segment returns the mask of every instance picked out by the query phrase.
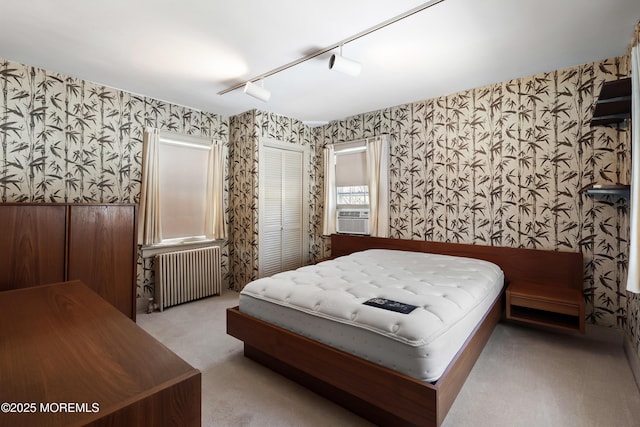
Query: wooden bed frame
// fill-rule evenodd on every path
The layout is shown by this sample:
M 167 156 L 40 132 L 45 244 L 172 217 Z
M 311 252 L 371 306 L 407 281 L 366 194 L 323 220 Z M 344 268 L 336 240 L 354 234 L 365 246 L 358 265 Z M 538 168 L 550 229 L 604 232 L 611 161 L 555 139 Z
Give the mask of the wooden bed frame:
M 235 307 L 227 310 L 227 333 L 244 341 L 244 355 L 299 383 L 376 424 L 395 425 L 440 426 L 503 312 L 504 304 L 503 291 L 466 341 L 438 381 L 434 383 L 427 383 L 373 363 L 242 313 Z M 388 239 L 346 235 L 332 235 L 332 258 L 371 248 L 404 250 L 452 255 L 487 260 L 499 265 L 505 273 L 505 282 L 523 280 L 545 283 L 569 283 L 573 286 L 582 286 L 582 256 L 578 253 L 561 252 L 394 239 Z

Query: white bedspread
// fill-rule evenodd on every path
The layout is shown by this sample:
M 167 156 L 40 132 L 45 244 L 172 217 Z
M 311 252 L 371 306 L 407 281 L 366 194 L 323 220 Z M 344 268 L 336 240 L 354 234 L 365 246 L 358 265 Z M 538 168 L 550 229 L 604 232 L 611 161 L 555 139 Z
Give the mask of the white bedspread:
M 254 281 L 244 288 L 240 297 L 240 310 L 296 332 L 424 380 L 433 381 L 438 378 L 502 289 L 504 278 L 501 269 L 494 264 L 481 260 L 433 254 L 386 250 L 369 250 Z M 373 298 L 382 298 L 416 306 L 411 313 L 405 314 L 362 304 Z M 280 308 L 260 308 L 260 301 L 267 302 Z M 339 332 L 335 327 L 336 322 L 346 326 Z

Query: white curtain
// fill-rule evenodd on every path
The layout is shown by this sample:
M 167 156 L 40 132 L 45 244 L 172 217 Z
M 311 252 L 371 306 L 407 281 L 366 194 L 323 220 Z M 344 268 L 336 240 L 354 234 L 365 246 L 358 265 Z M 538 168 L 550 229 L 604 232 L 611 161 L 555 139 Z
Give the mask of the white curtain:
M 389 181 L 388 177 L 389 163 L 389 146 L 388 135 L 383 135 L 378 137 L 368 139 L 366 146 L 370 207 L 369 221 L 370 229 L 370 235 L 377 237 L 388 237 L 389 233 Z
M 323 221 L 323 235 L 327 236 L 336 233 L 336 205 L 337 201 L 335 181 L 335 153 L 333 145 L 329 145 L 323 150 L 324 164 L 324 198 Z
M 631 197 L 630 222 L 630 241 L 629 262 L 627 282 L 627 290 L 636 293 L 640 293 L 640 223 L 640 115 L 640 46 L 635 46 L 632 50 L 632 114 L 631 118 L 632 136 L 631 144 L 632 150 Z
M 159 140 L 160 138 L 158 129 L 148 127 L 144 130 L 142 160 L 142 175 L 141 192 L 139 204 L 139 208 L 138 243 L 142 245 L 149 245 L 161 242 L 162 238 L 160 214 L 159 169 Z
M 221 142 L 214 142 L 209 150 L 207 174 L 207 180 L 205 214 L 205 233 L 208 238 L 221 239 L 226 239 L 227 235 L 226 230 L 224 200 L 224 179 L 225 163 L 227 148 Z

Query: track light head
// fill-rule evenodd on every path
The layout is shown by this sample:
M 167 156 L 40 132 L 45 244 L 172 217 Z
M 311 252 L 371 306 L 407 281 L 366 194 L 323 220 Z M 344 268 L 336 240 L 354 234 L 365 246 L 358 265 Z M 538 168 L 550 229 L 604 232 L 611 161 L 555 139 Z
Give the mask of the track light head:
M 245 93 L 251 96 L 264 102 L 268 101 L 272 93 L 267 89 L 249 81 L 245 83 L 244 93 Z
M 360 74 L 362 68 L 362 64 L 357 61 L 347 58 L 341 55 L 333 54 L 330 59 L 329 64 L 329 69 L 338 71 L 351 76 L 356 76 Z

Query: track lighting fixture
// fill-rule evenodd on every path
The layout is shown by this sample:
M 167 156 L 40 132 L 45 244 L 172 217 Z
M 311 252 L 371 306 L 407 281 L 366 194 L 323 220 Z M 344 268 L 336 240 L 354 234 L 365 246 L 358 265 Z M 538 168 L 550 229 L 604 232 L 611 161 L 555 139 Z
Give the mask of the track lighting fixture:
M 337 71 L 352 76 L 356 76 L 360 74 L 362 68 L 362 64 L 357 61 L 347 58 L 342 55 L 342 45 L 340 45 L 340 55 L 333 54 L 330 58 L 329 65 L 329 69 Z
M 264 81 L 265 80 L 261 79 L 261 84 L 260 86 L 248 80 L 245 85 L 244 92 L 245 93 L 251 96 L 264 102 L 268 101 L 271 95 L 271 93 L 268 89 L 264 88 Z
M 339 47 L 341 51 L 339 55 L 333 54 L 330 59 L 329 66 L 330 70 L 336 70 L 351 75 L 355 76 L 360 73 L 362 66 L 359 62 L 346 58 L 342 56 L 342 45 L 352 42 L 379 30 L 425 10 L 445 0 L 430 0 L 406 12 L 389 19 L 336 43 L 306 55 L 303 57 L 256 76 L 244 82 L 240 82 L 219 92 L 218 95 L 222 95 L 240 88 L 244 86 L 244 92 L 265 102 L 270 98 L 270 91 L 251 82 L 261 80 L 329 52 Z

